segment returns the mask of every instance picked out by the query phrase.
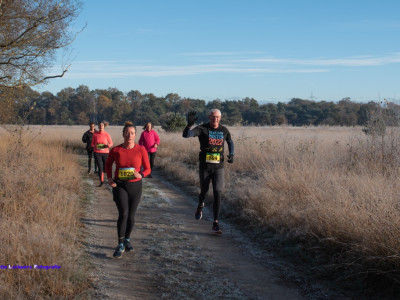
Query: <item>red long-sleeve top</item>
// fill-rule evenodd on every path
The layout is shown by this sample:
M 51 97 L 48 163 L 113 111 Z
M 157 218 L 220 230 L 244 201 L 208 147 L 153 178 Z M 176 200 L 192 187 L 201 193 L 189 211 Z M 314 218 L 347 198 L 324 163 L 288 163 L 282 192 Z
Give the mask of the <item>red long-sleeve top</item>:
M 109 148 L 110 148 L 114 145 L 110 136 L 107 132 L 103 131 L 102 132 L 98 131 L 99 132 L 94 132 L 92 140 L 92 144 L 91 144 L 94 149 L 94 152 L 103 153 L 109 153 Z M 108 148 L 104 148 L 104 145 L 108 145 Z
M 143 177 L 148 176 L 151 172 L 151 170 L 147 151 L 144 147 L 137 144 L 135 144 L 134 148 L 130 149 L 123 148 L 121 144 L 111 149 L 106 162 L 105 169 L 108 177 L 112 177 L 112 166 L 115 161 L 116 166 L 113 178 L 130 182 L 138 181 L 141 179 L 128 179 L 133 176 L 131 173 L 134 167 L 134 172 L 141 172 Z M 140 170 L 143 165 L 143 171 Z

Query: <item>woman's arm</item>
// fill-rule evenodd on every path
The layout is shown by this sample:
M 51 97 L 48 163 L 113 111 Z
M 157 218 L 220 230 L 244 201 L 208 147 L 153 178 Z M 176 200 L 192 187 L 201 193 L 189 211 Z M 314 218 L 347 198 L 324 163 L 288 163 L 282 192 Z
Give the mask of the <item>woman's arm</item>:
M 160 144 L 160 139 L 156 131 L 154 131 L 154 135 L 155 145 L 159 146 L 158 145 Z
M 108 136 L 107 137 L 108 146 L 110 149 L 113 145 L 113 143 L 110 135 L 107 133 Z
M 147 152 L 143 146 L 141 150 L 142 152 L 142 160 L 143 172 L 142 170 L 143 177 L 144 177 L 148 176 L 151 172 L 150 164 L 149 159 Z

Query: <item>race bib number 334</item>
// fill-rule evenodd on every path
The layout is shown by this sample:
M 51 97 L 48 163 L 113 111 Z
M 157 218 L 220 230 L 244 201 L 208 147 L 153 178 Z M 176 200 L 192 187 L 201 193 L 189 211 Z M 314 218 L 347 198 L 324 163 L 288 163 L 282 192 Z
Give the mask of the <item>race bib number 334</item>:
M 220 153 L 206 153 L 206 163 L 220 163 Z
M 135 179 L 134 172 L 135 174 L 135 168 L 131 167 L 127 168 L 120 168 L 118 172 L 118 176 L 120 180 L 130 180 Z

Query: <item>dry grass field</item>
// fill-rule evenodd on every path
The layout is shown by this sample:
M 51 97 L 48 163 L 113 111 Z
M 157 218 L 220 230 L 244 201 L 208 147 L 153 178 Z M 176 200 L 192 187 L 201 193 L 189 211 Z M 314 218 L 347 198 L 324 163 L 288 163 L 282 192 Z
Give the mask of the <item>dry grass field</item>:
M 385 274 L 392 278 L 397 278 L 400 265 L 400 243 L 398 238 L 400 234 L 400 185 L 399 181 L 400 151 L 400 132 L 396 129 L 388 129 L 385 137 L 374 138 L 363 133 L 361 128 L 327 127 L 294 128 L 290 127 L 237 127 L 230 128 L 235 144 L 235 163 L 226 165 L 223 206 L 225 215 L 238 217 L 248 223 L 253 224 L 253 230 L 271 228 L 277 231 L 300 237 L 304 240 L 312 239 L 324 245 L 327 251 L 332 253 L 331 264 L 337 264 L 336 267 L 354 268 L 366 273 Z M 180 134 L 163 134 L 156 163 L 161 165 L 170 173 L 191 185 L 198 186 L 197 161 L 199 146 L 197 138 L 183 139 Z
M 289 127 L 231 127 L 231 131 L 235 144 L 235 162 L 225 167 L 225 188 L 223 200 L 223 216 L 234 216 L 262 230 L 266 228 L 316 240 L 344 256 L 353 259 L 344 263 L 366 265 L 370 272 L 385 273 L 395 278 L 400 267 L 400 243 L 398 237 L 400 233 L 399 181 L 400 151 L 400 133 L 395 129 L 389 129 L 385 137 L 373 138 L 364 134 L 361 128 L 327 127 L 294 128 Z M 62 269 L 40 270 L 0 270 L 0 280 L 5 283 L 0 287 L 0 298 L 31 297 L 67 298 L 80 293 L 86 288 L 84 265 L 79 263 L 83 252 L 80 246 L 79 216 L 82 212 L 82 168 L 71 151 L 84 148 L 81 138 L 87 126 L 54 126 L 48 127 L 34 126 L 24 130 L 22 135 L 15 131 L 0 130 L 0 228 L 0 261 L 10 265 L 62 265 Z M 155 164 L 164 169 L 166 174 L 196 189 L 199 185 L 197 166 L 199 146 L 197 138 L 183 139 L 180 133 L 166 133 L 157 127 L 161 141 Z M 110 133 L 115 145 L 122 142 L 122 126 L 111 126 L 105 129 Z M 137 127 L 137 140 L 142 129 Z
M 9 128 L 0 130 L 0 232 L 0 299 L 58 299 L 85 298 L 84 294 L 88 288 L 88 276 L 83 257 L 81 225 L 79 219 L 82 214 L 82 198 L 83 194 L 80 168 L 76 156 L 65 148 L 65 142 L 58 138 L 59 132 L 51 138 L 44 129 L 38 130 L 15 128 Z

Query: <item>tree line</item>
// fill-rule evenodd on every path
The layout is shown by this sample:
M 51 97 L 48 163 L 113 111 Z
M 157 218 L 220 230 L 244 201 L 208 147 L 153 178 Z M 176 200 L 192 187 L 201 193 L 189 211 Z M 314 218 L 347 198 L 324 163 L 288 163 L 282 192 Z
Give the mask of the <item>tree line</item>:
M 49 92 L 38 93 L 31 88 L 42 84 L 53 78 L 62 77 L 69 68 L 69 64 L 64 65 L 58 74 L 49 74 L 57 50 L 68 47 L 80 32 L 70 28 L 80 11 L 81 5 L 80 0 L 15 0 L 13 1 L 0 1 L 0 94 L 0 124 L 9 123 L 55 125 L 71 125 L 86 124 L 90 121 L 107 120 L 112 124 L 121 125 L 127 120 L 131 120 L 137 124 L 143 124 L 149 121 L 169 129 L 176 129 L 184 126 L 186 112 L 193 110 L 199 114 L 199 122 L 207 121 L 207 114 L 210 108 L 219 108 L 222 112 L 223 123 L 227 125 L 288 125 L 297 126 L 320 125 L 334 125 L 347 126 L 379 124 L 381 120 L 376 116 L 384 116 L 385 124 L 397 126 L 398 106 L 388 102 L 377 103 L 372 101 L 368 103 L 358 103 L 345 98 L 337 102 L 322 101 L 318 102 L 295 98 L 286 103 L 279 102 L 275 103 L 260 104 L 256 99 L 247 97 L 240 100 L 226 100 L 216 99 L 212 101 L 182 97 L 172 92 L 164 97 L 158 97 L 151 93 L 143 94 L 136 90 L 125 93 L 114 88 L 90 90 L 87 86 L 82 85 L 75 89 L 70 87 L 63 89 L 55 95 Z
M 237 125 L 269 126 L 280 125 L 305 126 L 315 125 L 348 126 L 365 125 L 374 113 L 383 108 L 391 112 L 386 115 L 392 115 L 392 123 L 397 123 L 397 113 L 399 106 L 391 102 L 378 103 L 373 101 L 366 103 L 353 102 L 347 97 L 337 102 L 317 101 L 294 98 L 287 103 L 282 102 L 261 104 L 254 98 L 246 98 L 239 100 L 223 100 L 217 99 L 207 102 L 205 100 L 185 98 L 175 93 L 171 93 L 163 97 L 158 97 L 151 93 L 143 94 L 136 90 L 125 93 L 115 88 L 89 90 L 88 86 L 82 85 L 75 89 L 70 87 L 63 89 L 55 95 L 49 92 L 37 92 L 28 87 L 24 88 L 13 95 L 12 113 L 0 114 L 1 121 L 11 123 L 16 120 L 9 119 L 15 117 L 30 124 L 57 125 L 80 125 L 87 124 L 91 121 L 105 120 L 115 125 L 121 125 L 127 120 L 131 120 L 137 124 L 151 122 L 156 125 L 167 126 L 174 124 L 180 127 L 185 123 L 185 117 L 188 111 L 197 111 L 199 118 L 199 122 L 207 121 L 207 115 L 210 108 L 217 108 L 221 110 L 223 123 L 230 126 Z

